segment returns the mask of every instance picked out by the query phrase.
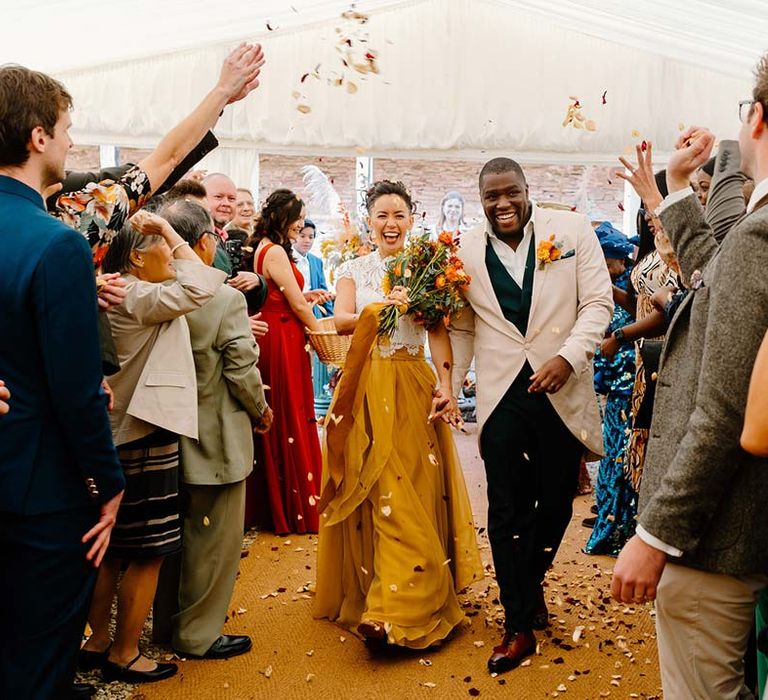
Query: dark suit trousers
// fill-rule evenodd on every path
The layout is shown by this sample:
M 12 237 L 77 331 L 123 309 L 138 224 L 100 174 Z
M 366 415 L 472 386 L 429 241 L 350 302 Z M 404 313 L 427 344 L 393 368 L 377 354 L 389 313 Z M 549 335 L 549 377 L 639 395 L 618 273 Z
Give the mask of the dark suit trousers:
M 527 363 L 484 425 L 481 440 L 481 449 L 486 469 L 489 507 L 488 530 L 502 605 L 505 609 L 506 629 L 513 632 L 530 630 L 545 572 L 553 560 L 572 515 L 572 501 L 576 491 L 581 458 L 584 448 L 563 423 L 545 394 L 528 394 L 532 370 Z
M 89 605 L 97 570 L 85 559 L 86 547 L 79 540 L 98 520 L 98 508 L 86 507 L 56 513 L 30 516 L 0 514 L 0 549 L 3 553 L 3 562 L 0 570 L 0 698 L 20 700 L 44 700 L 70 697 L 77 656 L 85 626 Z

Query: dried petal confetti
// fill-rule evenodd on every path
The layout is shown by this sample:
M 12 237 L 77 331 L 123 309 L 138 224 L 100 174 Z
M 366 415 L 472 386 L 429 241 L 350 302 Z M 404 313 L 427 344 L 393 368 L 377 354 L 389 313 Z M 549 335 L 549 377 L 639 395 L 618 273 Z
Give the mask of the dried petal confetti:
M 430 453 L 429 456 L 429 460 L 433 466 L 438 466 L 438 461 L 434 454 Z
M 393 592 L 397 592 L 398 590 L 398 588 L 396 584 L 391 584 L 389 587 L 390 591 Z
M 311 112 L 311 108 L 309 105 L 305 104 L 299 104 L 296 108 L 299 112 L 303 114 L 307 114 Z
M 392 511 L 391 506 L 387 505 L 381 507 L 381 512 L 385 517 L 389 517 L 390 516 Z
M 604 91 L 601 97 L 601 101 L 603 105 L 607 104 L 607 100 L 606 98 L 607 94 L 607 90 L 605 91 Z
M 633 139 L 635 139 L 640 138 L 641 134 L 640 130 L 634 129 L 631 131 L 631 135 Z
M 211 523 L 210 519 L 207 515 L 205 516 L 204 516 L 202 521 L 204 526 L 207 527 L 209 527 Z

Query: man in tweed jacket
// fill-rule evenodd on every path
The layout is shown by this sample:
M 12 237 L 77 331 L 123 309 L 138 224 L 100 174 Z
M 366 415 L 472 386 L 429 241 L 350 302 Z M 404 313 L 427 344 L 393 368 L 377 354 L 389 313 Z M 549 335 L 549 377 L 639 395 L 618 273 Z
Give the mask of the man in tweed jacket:
M 651 209 L 655 208 L 679 258 L 683 278 L 692 288 L 670 325 L 663 351 L 642 486 L 637 534 L 625 547 L 614 570 L 613 594 L 624 603 L 657 599 L 657 631 L 664 693 L 666 698 L 733 698 L 752 697 L 744 684 L 743 660 L 752 625 L 756 595 L 768 582 L 768 521 L 763 510 L 768 499 L 768 460 L 749 456 L 739 446 L 751 369 L 768 323 L 768 164 L 768 54 L 760 62 L 752 101 L 744 101 L 740 139 L 743 170 L 758 183 L 744 218 L 732 228 L 720 247 L 697 199 L 688 188 L 689 175 L 708 158 L 715 138 L 707 130 L 694 128 L 683 134 L 666 170 L 670 194 L 663 202 L 653 183 L 650 154 L 637 153 L 640 166 L 627 177 Z

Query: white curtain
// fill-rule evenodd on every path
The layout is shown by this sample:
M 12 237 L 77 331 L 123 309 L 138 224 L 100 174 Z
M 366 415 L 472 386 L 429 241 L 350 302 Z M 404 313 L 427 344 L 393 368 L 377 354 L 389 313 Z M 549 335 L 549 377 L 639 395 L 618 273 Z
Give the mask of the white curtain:
M 383 9 L 370 16 L 370 47 L 379 52 L 380 75 L 351 77 L 359 88 L 355 95 L 310 77 L 301 85 L 300 77 L 321 63 L 321 74 L 337 66 L 335 21 L 284 31 L 271 32 L 263 39 L 267 58 L 260 89 L 243 103 L 228 108 L 216 129 L 223 144 L 239 150 L 477 158 L 505 153 L 529 162 L 612 162 L 639 138 L 653 139 L 659 151 L 670 151 L 681 124 L 706 124 L 722 138 L 733 137 L 738 130 L 737 101 L 750 94 L 751 75 L 735 77 L 696 65 L 696 56 L 686 63 L 637 46 L 622 45 L 620 32 L 612 42 L 571 28 L 535 7 L 526 12 L 524 3 L 489 0 L 414 0 Z M 155 57 L 60 74 L 75 97 L 74 135 L 80 143 L 153 144 L 188 112 L 216 80 L 220 64 L 232 41 Z M 579 98 L 584 116 L 597 122 L 594 133 L 562 126 L 571 95 Z M 311 113 L 299 113 L 292 92 L 301 89 Z

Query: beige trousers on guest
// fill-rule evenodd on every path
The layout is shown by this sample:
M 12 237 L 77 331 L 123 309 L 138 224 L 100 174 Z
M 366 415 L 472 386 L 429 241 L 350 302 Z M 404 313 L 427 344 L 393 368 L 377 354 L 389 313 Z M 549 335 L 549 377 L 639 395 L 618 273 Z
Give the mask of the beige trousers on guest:
M 753 695 L 744 684 L 744 658 L 753 623 L 758 592 L 768 584 L 768 576 L 736 577 L 706 572 L 668 562 L 658 586 L 656 605 L 656 624 L 662 681 L 665 700 L 733 700 L 752 699 Z
M 179 611 L 173 618 L 173 648 L 179 651 L 202 656 L 222 633 L 239 567 L 243 536 L 245 500 L 245 480 L 230 485 L 216 486 L 200 486 L 186 484 L 187 506 L 183 524 L 183 544 L 178 595 Z

